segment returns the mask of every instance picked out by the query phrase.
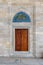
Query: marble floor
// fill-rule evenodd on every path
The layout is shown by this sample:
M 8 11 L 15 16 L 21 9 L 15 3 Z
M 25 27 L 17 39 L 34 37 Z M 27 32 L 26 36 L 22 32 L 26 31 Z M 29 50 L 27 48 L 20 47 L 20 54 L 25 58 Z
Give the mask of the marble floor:
M 36 58 L 38 59 L 32 58 L 21 58 L 9 57 L 0 57 L 0 65 L 43 65 L 43 59 L 40 59 Z

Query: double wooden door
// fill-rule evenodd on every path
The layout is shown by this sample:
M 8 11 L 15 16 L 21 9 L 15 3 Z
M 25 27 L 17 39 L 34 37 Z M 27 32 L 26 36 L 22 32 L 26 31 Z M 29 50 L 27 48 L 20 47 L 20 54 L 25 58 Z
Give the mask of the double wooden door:
M 15 29 L 15 51 L 28 51 L 28 29 Z

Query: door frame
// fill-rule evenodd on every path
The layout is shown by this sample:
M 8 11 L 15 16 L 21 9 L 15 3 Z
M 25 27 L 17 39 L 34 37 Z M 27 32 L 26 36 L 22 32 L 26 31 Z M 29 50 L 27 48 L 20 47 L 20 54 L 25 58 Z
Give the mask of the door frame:
M 16 27 L 18 26 L 12 26 L 11 32 L 12 30 L 11 34 L 12 44 L 12 49 L 13 53 L 10 54 L 13 55 L 15 57 L 34 57 L 33 52 L 33 42 L 31 42 L 32 38 L 31 37 L 31 29 L 27 26 L 24 27 L 24 26 L 19 27 L 21 26 Z M 30 45 L 29 49 L 30 47 L 30 50 L 25 52 L 24 51 L 20 52 L 13 50 L 15 49 L 14 45 L 14 41 L 15 41 L 14 37 L 15 31 L 14 33 L 15 29 L 29 29 L 30 33 L 29 31 L 30 36 L 27 37 L 30 37 L 29 43 Z M 32 36 L 33 36 L 33 35 L 32 34 Z

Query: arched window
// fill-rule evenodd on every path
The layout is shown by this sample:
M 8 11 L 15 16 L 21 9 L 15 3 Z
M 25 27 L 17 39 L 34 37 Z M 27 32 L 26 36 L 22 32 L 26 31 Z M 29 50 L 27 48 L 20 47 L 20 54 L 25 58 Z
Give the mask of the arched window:
M 31 22 L 30 17 L 29 15 L 24 12 L 20 12 L 16 14 L 13 18 L 13 22 Z

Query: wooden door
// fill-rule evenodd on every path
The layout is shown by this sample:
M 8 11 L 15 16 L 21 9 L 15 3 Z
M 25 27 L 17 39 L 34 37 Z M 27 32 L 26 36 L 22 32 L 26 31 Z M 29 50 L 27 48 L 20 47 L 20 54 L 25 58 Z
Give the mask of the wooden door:
M 28 51 L 28 29 L 15 29 L 15 51 Z

